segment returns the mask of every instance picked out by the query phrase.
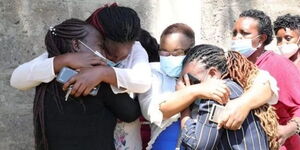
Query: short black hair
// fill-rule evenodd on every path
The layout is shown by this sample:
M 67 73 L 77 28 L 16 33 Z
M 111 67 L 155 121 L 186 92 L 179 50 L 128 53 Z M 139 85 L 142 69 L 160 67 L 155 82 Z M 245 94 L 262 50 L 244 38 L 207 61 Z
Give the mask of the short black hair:
M 164 36 L 174 33 L 181 33 L 183 34 L 190 39 L 191 43 L 190 47 L 193 47 L 195 44 L 195 36 L 194 32 L 191 27 L 190 27 L 187 25 L 183 23 L 176 23 L 174 24 L 173 24 L 169 26 L 162 32 L 161 37 L 162 38 Z
M 149 61 L 150 62 L 158 62 L 160 61 L 159 56 L 158 49 L 159 51 L 159 44 L 158 44 L 156 39 L 154 37 L 153 38 L 149 32 L 143 29 L 141 29 L 140 35 L 138 40 L 145 49 L 148 55 Z
M 240 15 L 239 17 L 249 17 L 258 20 L 258 29 L 260 34 L 265 34 L 267 35 L 267 39 L 265 40 L 263 44 L 266 45 L 267 45 L 272 42 L 273 37 L 272 39 L 273 32 L 272 27 L 272 23 L 270 17 L 268 16 L 262 11 L 254 9 L 248 9 L 250 10 L 243 11 Z
M 298 15 L 294 15 L 294 16 L 290 14 L 288 14 L 281 16 L 277 17 L 277 18 L 274 22 L 274 31 L 276 35 L 279 29 L 280 30 L 282 28 L 288 28 L 292 30 L 296 30 L 296 29 L 300 30 L 300 16 Z

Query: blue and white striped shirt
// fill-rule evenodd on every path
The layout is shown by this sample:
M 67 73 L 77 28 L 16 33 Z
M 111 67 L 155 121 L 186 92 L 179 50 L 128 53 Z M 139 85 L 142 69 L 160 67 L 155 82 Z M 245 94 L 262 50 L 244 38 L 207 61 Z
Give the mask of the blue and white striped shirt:
M 191 114 L 191 118 L 185 123 L 185 127 L 182 131 L 182 135 L 181 136 L 182 140 L 181 149 L 185 150 L 210 150 L 215 149 L 226 150 L 230 149 L 245 150 L 265 150 L 269 149 L 267 137 L 262 127 L 261 127 L 259 119 L 254 115 L 254 111 L 250 111 L 246 119 L 242 125 L 241 129 L 235 131 L 223 129 L 217 129 L 217 124 L 212 122 L 208 119 L 212 106 L 216 102 L 212 100 L 198 100 L 193 103 Z M 226 84 L 231 92 L 230 99 L 234 99 L 240 96 L 244 92 L 241 86 L 231 80 L 226 80 Z

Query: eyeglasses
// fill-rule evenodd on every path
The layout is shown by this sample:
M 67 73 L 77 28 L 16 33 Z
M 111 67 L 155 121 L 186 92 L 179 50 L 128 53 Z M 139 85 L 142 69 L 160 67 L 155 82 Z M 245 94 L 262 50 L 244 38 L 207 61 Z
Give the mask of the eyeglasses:
M 186 51 L 188 51 L 188 49 L 184 50 L 186 49 L 177 49 L 173 51 L 159 50 L 158 52 L 160 56 L 172 56 L 170 55 L 175 56 L 181 56 L 186 54 Z

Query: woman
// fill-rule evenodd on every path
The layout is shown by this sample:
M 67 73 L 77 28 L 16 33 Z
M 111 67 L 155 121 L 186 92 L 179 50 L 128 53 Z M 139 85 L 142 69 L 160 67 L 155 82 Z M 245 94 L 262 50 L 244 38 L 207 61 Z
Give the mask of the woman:
M 224 82 L 219 80 L 213 80 L 208 84 L 194 86 L 185 88 L 175 92 L 176 81 L 176 77 L 178 77 L 181 71 L 182 65 L 182 61 L 189 48 L 193 46 L 194 42 L 194 36 L 192 29 L 186 25 L 180 23 L 178 24 L 174 24 L 165 29 L 161 37 L 161 42 L 159 54 L 160 54 L 160 63 L 151 63 L 153 76 L 151 89 L 145 93 L 139 95 L 139 99 L 142 112 L 145 118 L 151 122 L 151 140 L 148 145 L 147 149 L 161 149 L 165 150 L 168 149 L 172 150 L 176 148 L 180 130 L 179 113 L 182 111 L 194 102 L 195 98 L 200 96 L 204 98 L 213 99 L 221 103 L 226 103 L 229 92 Z M 276 87 L 276 82 L 274 83 L 271 77 L 266 73 L 264 72 L 259 74 L 261 81 L 255 84 L 242 96 L 242 100 L 234 100 L 239 104 L 237 105 L 230 102 L 229 106 L 237 106 L 247 113 L 247 117 L 249 111 L 258 107 L 264 104 L 268 101 L 273 104 L 276 103 L 276 97 L 277 89 L 273 88 L 274 93 L 270 89 L 270 87 Z M 206 86 L 207 91 L 198 91 L 202 86 Z M 253 102 L 257 102 L 254 106 Z M 272 100 L 269 99 L 274 96 Z M 256 89 L 260 89 L 257 92 Z
M 227 112 L 213 111 L 213 104 L 221 105 L 221 104 L 212 100 L 204 99 L 198 97 L 191 107 L 186 109 L 182 114 L 181 118 L 182 118 L 181 124 L 183 128 L 182 135 L 182 148 L 185 149 L 234 149 L 259 149 L 263 150 L 268 149 L 278 149 L 278 144 L 276 141 L 276 131 L 278 123 L 277 123 L 275 110 L 268 105 L 262 106 L 255 110 L 251 110 L 239 130 L 234 131 L 217 128 L 218 119 L 213 119 L 216 121 L 212 121 L 209 119 L 212 112 L 216 116 L 221 115 Z M 249 61 L 236 52 L 229 51 L 226 58 L 225 53 L 222 49 L 212 45 L 203 44 L 196 46 L 189 51 L 183 62 L 183 70 L 182 74 L 192 76 L 201 83 L 205 83 L 213 78 L 219 79 L 223 79 L 230 90 L 230 99 L 233 100 L 240 96 L 243 92 L 243 88 L 248 91 L 253 82 L 259 82 L 258 80 L 254 81 L 259 70 Z M 187 78 L 183 79 L 185 85 L 178 83 L 178 89 L 183 88 L 192 84 Z M 267 134 L 269 136 L 269 146 Z M 198 89 L 202 91 L 206 89 Z
M 298 15 L 293 16 L 289 14 L 287 14 L 283 16 L 279 16 L 274 23 L 274 31 L 277 39 L 278 53 L 279 54 L 284 56 L 292 61 L 297 67 L 299 71 L 300 67 L 300 45 L 300 16 Z
M 139 100 L 141 107 L 142 112 L 144 117 L 152 123 L 151 126 L 151 139 L 148 145 L 147 149 L 162 149 L 166 150 L 171 149 L 175 149 L 176 147 L 179 134 L 179 128 L 178 116 L 173 117 L 175 118 L 170 119 L 164 123 L 162 114 L 158 108 L 152 108 L 153 104 L 152 105 L 154 97 L 171 92 L 175 91 L 175 77 L 180 75 L 180 64 L 183 59 L 185 51 L 194 45 L 194 33 L 192 29 L 188 26 L 182 23 L 178 23 L 169 26 L 164 30 L 161 36 L 160 45 L 160 50 L 155 52 L 156 54 L 160 54 L 159 58 L 160 62 L 158 61 L 152 62 L 150 63 L 152 70 L 153 76 L 151 89 L 145 93 L 139 95 Z M 172 59 L 166 60 L 168 59 L 166 55 L 161 55 L 168 53 L 171 51 Z M 171 62 L 173 57 L 175 59 L 177 59 Z M 166 134 L 160 134 L 162 133 L 168 133 Z
M 300 133 L 300 94 L 298 91 L 300 88 L 300 76 L 299 72 L 294 64 L 287 59 L 274 53 L 271 51 L 267 51 L 263 48 L 272 41 L 272 31 L 271 20 L 264 12 L 257 10 L 247 10 L 241 13 L 239 17 L 235 23 L 233 30 L 233 42 L 232 49 L 239 52 L 248 58 L 252 62 L 256 64 L 259 68 L 268 71 L 277 81 L 279 89 L 279 101 L 274 107 L 276 108 L 276 112 L 279 117 L 278 138 L 278 142 L 283 146 L 279 149 L 285 149 L 294 150 L 299 149 L 300 145 L 300 136 L 296 133 Z
M 71 150 L 78 149 L 105 149 L 109 150 L 114 149 L 113 137 L 113 133 L 116 122 L 116 117 L 122 120 L 130 122 L 136 119 L 139 114 L 139 107 L 137 107 L 132 103 L 132 99 L 126 94 L 113 94 L 108 84 L 101 83 L 99 93 L 95 96 L 86 96 L 78 98 L 69 97 L 65 102 L 65 92 L 61 89 L 62 85 L 55 80 L 50 81 L 52 82 L 40 84 L 36 89 L 36 93 L 34 101 L 34 121 L 35 133 L 36 149 Z M 85 52 L 90 52 L 89 48 L 99 49 L 100 34 L 95 28 L 83 21 L 76 19 L 69 19 L 55 26 L 48 31 L 45 40 L 46 48 L 49 55 L 48 57 L 58 56 L 67 53 Z M 126 109 L 120 109 L 119 103 L 122 103 Z M 106 68 L 107 66 L 97 66 Z
M 72 54 L 72 58 L 76 55 L 75 59 L 71 59 L 70 54 L 66 54 L 59 56 L 48 58 L 46 53 L 36 59 L 30 62 L 24 64 L 15 69 L 11 77 L 11 85 L 19 89 L 24 90 L 31 88 L 40 84 L 43 82 L 48 82 L 52 81 L 63 66 L 67 66 L 74 69 L 85 67 L 86 69 L 80 71 L 79 74 L 72 79 L 64 86 L 65 88 L 74 83 L 71 94 L 77 97 L 81 95 L 85 95 L 103 80 L 103 73 L 109 78 L 108 84 L 109 82 L 114 93 L 139 93 L 144 92 L 150 88 L 151 72 L 147 54 L 139 42 L 134 41 L 138 38 L 140 27 L 140 21 L 136 12 L 128 7 L 122 7 L 115 4 L 109 6 L 107 5 L 98 9 L 88 18 L 87 22 L 94 26 L 100 33 L 99 40 L 100 49 L 99 53 L 104 56 L 111 67 L 104 69 L 100 67 L 91 67 L 92 65 L 101 63 L 91 55 L 81 55 Z M 137 120 L 129 124 L 125 123 L 118 123 L 115 135 L 116 143 L 116 148 L 141 149 L 140 126 L 139 121 Z

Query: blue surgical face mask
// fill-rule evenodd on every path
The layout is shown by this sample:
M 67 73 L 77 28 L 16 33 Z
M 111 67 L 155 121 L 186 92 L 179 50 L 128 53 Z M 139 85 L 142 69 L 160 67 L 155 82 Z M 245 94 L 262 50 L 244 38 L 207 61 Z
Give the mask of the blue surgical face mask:
M 176 78 L 174 77 L 179 77 L 180 74 L 182 70 L 182 62 L 185 57 L 186 56 L 160 56 L 160 65 L 161 69 L 164 73 L 170 77 Z
M 252 45 L 252 40 L 260 36 L 256 36 L 255 38 L 251 39 L 243 39 L 233 40 L 232 42 L 231 49 L 238 52 L 246 57 L 248 57 L 252 55 L 257 49 L 257 48 L 261 46 L 259 44 L 255 49 Z

